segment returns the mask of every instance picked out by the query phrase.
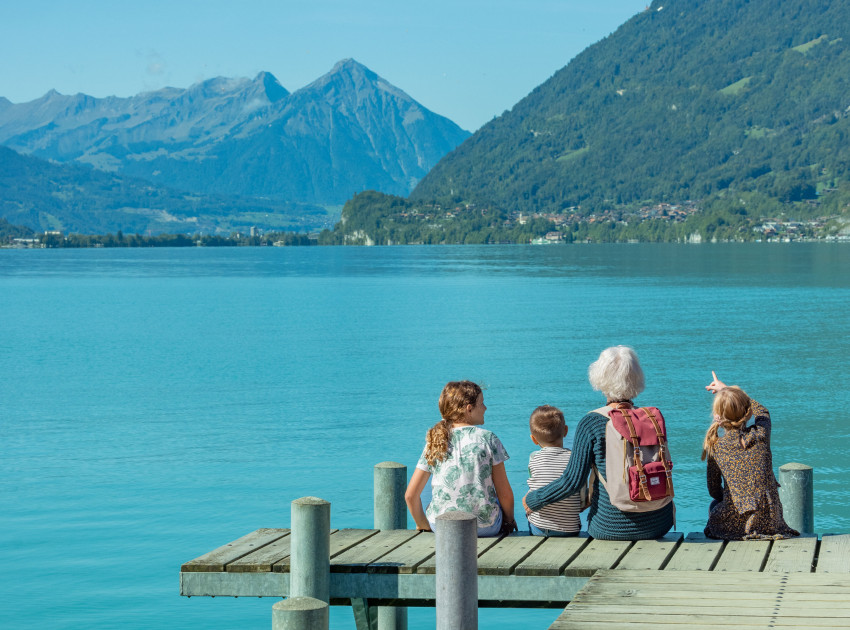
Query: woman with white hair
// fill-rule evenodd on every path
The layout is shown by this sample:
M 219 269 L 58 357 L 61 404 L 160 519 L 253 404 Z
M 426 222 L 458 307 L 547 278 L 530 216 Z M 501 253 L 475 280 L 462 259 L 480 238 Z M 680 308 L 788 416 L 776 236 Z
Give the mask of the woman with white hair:
M 588 532 L 593 538 L 611 540 L 634 540 L 658 538 L 666 534 L 674 524 L 674 507 L 672 501 L 653 511 L 622 511 L 612 504 L 605 486 L 599 482 L 599 477 L 607 478 L 606 463 L 606 427 L 611 409 L 633 409 L 633 400 L 644 388 L 644 375 L 634 349 L 623 346 L 606 348 L 596 361 L 590 365 L 588 373 L 591 386 L 606 396 L 606 406 L 590 412 L 581 419 L 576 428 L 572 456 L 562 476 L 544 487 L 530 492 L 522 500 L 527 514 L 578 492 L 594 467 L 597 471 L 592 486 L 592 498 L 588 515 Z

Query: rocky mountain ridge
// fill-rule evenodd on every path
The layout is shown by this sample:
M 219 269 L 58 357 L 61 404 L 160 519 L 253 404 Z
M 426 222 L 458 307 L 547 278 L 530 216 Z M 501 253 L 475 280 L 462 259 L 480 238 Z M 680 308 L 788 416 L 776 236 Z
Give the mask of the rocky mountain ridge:
M 14 150 L 47 160 L 82 163 L 112 173 L 146 179 L 158 185 L 201 194 L 234 195 L 327 205 L 340 205 L 357 192 L 371 188 L 406 195 L 442 156 L 470 135 L 449 120 L 430 111 L 354 59 L 339 61 L 329 73 L 291 94 L 267 71 L 251 79 L 213 78 L 184 89 L 167 88 L 126 98 L 96 98 L 82 94 L 68 96 L 52 91 L 29 103 L 15 104 L 0 98 L 0 143 Z

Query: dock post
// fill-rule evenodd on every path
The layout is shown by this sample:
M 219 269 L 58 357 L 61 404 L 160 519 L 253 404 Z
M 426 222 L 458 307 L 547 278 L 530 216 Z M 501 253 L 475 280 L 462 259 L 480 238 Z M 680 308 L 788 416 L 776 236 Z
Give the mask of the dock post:
M 329 603 L 310 597 L 291 597 L 273 604 L 273 613 L 272 630 L 313 630 L 329 628 Z
M 813 468 L 804 464 L 794 463 L 789 463 L 781 466 L 779 470 L 779 493 L 785 520 L 788 525 L 802 534 L 810 534 L 814 532 L 813 483 Z
M 407 511 L 404 496 L 407 483 L 407 469 L 405 465 L 394 462 L 383 462 L 376 465 L 374 469 L 374 528 L 381 530 L 407 529 Z
M 374 469 L 374 528 L 381 530 L 407 529 L 407 510 L 404 498 L 407 481 L 407 466 L 394 462 L 383 462 L 376 465 Z M 379 606 L 377 612 L 378 630 L 407 630 L 408 624 L 408 618 L 407 609 L 402 607 L 391 607 Z
M 303 497 L 293 501 L 291 505 L 291 541 L 290 597 L 310 597 L 329 603 L 330 562 L 329 557 L 330 515 L 330 503 L 315 497 Z
M 478 614 L 477 520 L 474 515 L 464 512 L 452 511 L 436 517 L 436 630 L 478 630 Z

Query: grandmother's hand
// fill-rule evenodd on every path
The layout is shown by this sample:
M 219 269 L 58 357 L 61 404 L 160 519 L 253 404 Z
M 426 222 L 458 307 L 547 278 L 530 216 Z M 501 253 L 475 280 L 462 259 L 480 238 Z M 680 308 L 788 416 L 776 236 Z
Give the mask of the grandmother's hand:
M 714 394 L 723 389 L 727 386 L 718 379 L 714 371 L 712 373 L 713 381 L 708 385 L 704 388 Z

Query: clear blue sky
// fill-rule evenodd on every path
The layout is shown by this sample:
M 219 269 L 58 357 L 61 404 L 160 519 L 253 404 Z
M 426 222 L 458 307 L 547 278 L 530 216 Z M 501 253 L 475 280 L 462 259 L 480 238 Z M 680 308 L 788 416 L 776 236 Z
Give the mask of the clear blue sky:
M 647 0 L 283 0 L 148 0 L 140 3 L 121 0 L 0 0 L 0 95 L 15 103 L 30 101 L 53 89 L 65 94 L 85 93 L 97 97 L 115 95 L 124 97 L 168 86 L 185 88 L 197 81 L 217 76 L 252 77 L 264 69 L 275 75 L 284 87 L 293 92 L 329 71 L 341 58 L 354 58 L 435 112 L 472 131 L 516 103 L 586 47 L 602 39 L 647 5 Z

